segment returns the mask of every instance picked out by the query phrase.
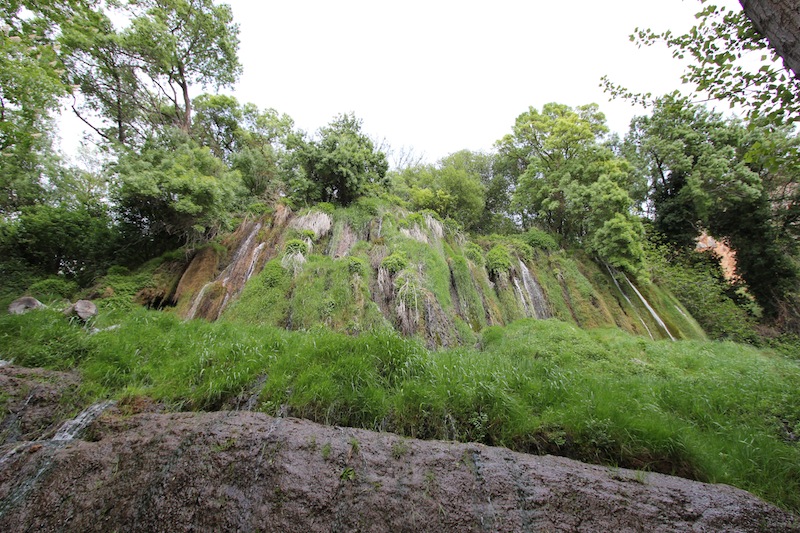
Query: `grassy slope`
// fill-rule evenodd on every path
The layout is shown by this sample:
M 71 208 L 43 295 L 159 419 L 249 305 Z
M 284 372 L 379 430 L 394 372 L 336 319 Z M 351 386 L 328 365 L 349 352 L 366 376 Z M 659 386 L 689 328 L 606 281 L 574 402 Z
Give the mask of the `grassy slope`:
M 733 343 L 651 341 L 612 329 L 583 330 L 558 320 L 516 322 L 505 328 L 485 328 L 479 347 L 432 351 L 386 330 L 352 337 L 320 329 L 312 334 L 227 322 L 182 321 L 169 314 L 136 308 L 104 313 L 97 326 L 120 324 L 118 328 L 93 334 L 54 311 L 0 317 L 0 359 L 11 359 L 20 365 L 78 369 L 84 377 L 84 394 L 125 398 L 148 395 L 179 409 L 214 409 L 249 389 L 259 377 L 266 377 L 257 408 L 273 415 L 281 411 L 327 423 L 393 431 L 410 436 L 480 441 L 529 452 L 554 453 L 605 464 L 645 468 L 739 486 L 795 511 L 800 510 L 800 448 L 790 438 L 800 425 L 800 365 L 795 361 Z

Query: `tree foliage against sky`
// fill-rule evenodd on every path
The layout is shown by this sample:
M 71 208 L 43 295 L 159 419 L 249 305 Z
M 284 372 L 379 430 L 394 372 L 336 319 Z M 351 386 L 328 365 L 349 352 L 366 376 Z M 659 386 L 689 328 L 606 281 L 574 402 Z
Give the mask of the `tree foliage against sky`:
M 541 111 L 531 108 L 517 118 L 513 131 L 499 142 L 501 156 L 511 160 L 505 167 L 515 166 L 520 171 L 511 206 L 519 214 L 524 227 L 537 225 L 559 235 L 565 240 L 581 242 L 585 247 L 613 265 L 635 273 L 640 270 L 643 253 L 642 247 L 643 227 L 634 212 L 636 204 L 633 196 L 638 189 L 632 167 L 602 142 L 607 130 L 604 116 L 594 104 L 573 108 L 560 104 L 551 103 L 544 106 Z
M 302 172 L 295 182 L 295 189 L 305 200 L 331 202 L 346 206 L 362 195 L 373 185 L 386 186 L 385 178 L 388 168 L 388 163 L 385 154 L 376 148 L 372 140 L 361 131 L 362 125 L 361 121 L 351 114 L 344 114 L 337 117 L 328 125 L 320 129 L 316 138 L 308 140 L 299 136 L 295 138 L 294 144 L 297 161 Z
M 686 62 L 686 68 L 681 81 L 691 86 L 698 99 L 709 97 L 745 109 L 751 118 L 763 116 L 774 122 L 800 120 L 800 102 L 797 97 L 800 92 L 800 80 L 780 61 L 777 52 L 769 46 L 769 41 L 757 31 L 742 10 L 728 9 L 705 0 L 700 0 L 702 7 L 696 16 L 698 23 L 685 34 L 676 34 L 670 30 L 658 31 L 637 28 L 630 39 L 638 46 L 652 46 L 660 43 L 670 48 L 674 58 Z M 607 76 L 601 82 L 613 97 L 623 97 L 649 106 L 655 100 L 650 92 L 638 93 L 613 83 Z
M 139 145 L 153 128 L 168 126 L 176 127 L 187 133 L 191 131 L 193 111 L 191 89 L 196 86 L 219 88 L 233 86 L 241 72 L 237 54 L 238 44 L 238 26 L 233 22 L 231 8 L 226 4 L 217 5 L 211 0 L 130 0 L 104 5 L 105 9 L 92 10 L 74 18 L 63 34 L 68 72 L 71 82 L 80 88 L 82 97 L 73 106 L 73 111 L 105 139 L 126 146 Z M 126 27 L 117 28 L 111 19 L 127 19 Z
M 54 172 L 54 155 L 51 148 L 52 112 L 57 108 L 60 98 L 69 93 L 69 88 L 63 81 L 64 68 L 59 37 L 60 31 L 72 14 L 88 10 L 91 2 L 78 0 L 51 1 L 37 2 L 3 2 L 0 9 L 0 214 L 5 214 L 32 204 L 43 194 L 42 178 Z

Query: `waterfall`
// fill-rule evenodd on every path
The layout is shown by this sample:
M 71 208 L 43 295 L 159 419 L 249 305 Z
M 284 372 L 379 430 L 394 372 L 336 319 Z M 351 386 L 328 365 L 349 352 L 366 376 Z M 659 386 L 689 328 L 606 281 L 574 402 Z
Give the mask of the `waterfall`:
M 632 283 L 623 272 L 623 276 L 627 282 L 641 301 L 645 306 L 650 313 L 653 318 L 657 323 L 667 334 L 672 341 L 676 340 L 675 338 L 668 329 L 666 325 L 649 303 L 640 292 Z
M 247 236 L 237 248 L 230 263 L 226 268 L 214 281 L 206 283 L 195 298 L 186 319 L 195 319 L 198 310 L 204 299 L 207 289 L 214 283 L 220 283 L 226 290 L 225 295 L 214 317 L 206 317 L 216 319 L 220 316 L 231 297 L 238 295 L 254 272 L 265 246 L 265 242 L 254 246 L 257 236 L 262 227 L 262 223 L 256 223 Z
M 117 402 L 111 401 L 105 401 L 94 404 L 87 408 L 74 418 L 63 423 L 52 439 L 54 441 L 70 441 L 77 437 L 105 410 Z
M 536 319 L 544 319 L 551 318 L 552 315 L 549 309 L 548 303 L 541 288 L 536 278 L 532 275 L 527 267 L 521 259 L 519 262 L 524 286 L 529 296 L 535 315 Z
M 251 262 L 245 275 L 245 280 L 249 280 L 253 274 L 258 261 L 259 260 L 264 248 L 266 247 L 266 243 L 260 243 L 254 250 Z
M 50 441 L 39 440 L 26 442 L 16 446 L 0 458 L 0 467 L 13 460 L 21 453 L 32 450 L 34 446 L 45 447 L 44 457 L 41 461 L 38 469 L 23 482 L 14 487 L 0 502 L 0 518 L 8 510 L 27 497 L 30 492 L 36 488 L 40 480 L 50 471 L 54 464 L 53 459 L 55 451 L 65 446 L 74 439 L 80 436 L 85 429 L 105 410 L 117 402 L 111 401 L 104 401 L 92 405 L 77 415 L 74 419 L 65 421 Z
M 214 282 L 208 282 L 203 286 L 198 294 L 195 298 L 186 319 L 194 319 L 200 304 L 202 301 L 207 290 Z
M 250 260 L 246 271 L 242 277 L 234 279 L 236 283 L 232 285 L 230 276 L 222 280 L 222 284 L 226 289 L 226 293 L 215 318 L 218 319 L 231 297 L 236 295 L 243 289 L 244 285 L 250 278 L 253 274 L 259 260 L 262 252 L 267 243 L 260 243 L 255 247 L 250 255 Z M 250 238 L 245 244 L 250 245 Z M 233 272 L 237 271 L 234 267 Z M 255 234 L 251 232 L 251 236 Z M 235 265 L 235 262 L 230 264 Z
M 531 318 L 532 314 L 528 305 L 528 302 L 522 289 L 520 286 L 517 278 L 513 276 L 513 282 L 519 297 L 523 305 L 526 317 L 527 316 Z M 535 318 L 535 311 L 533 315 Z
M 636 314 L 642 324 L 648 333 L 651 338 L 651 340 L 655 340 L 653 335 L 651 331 L 632 303 L 628 296 L 623 291 L 609 265 L 607 263 L 605 268 L 607 268 L 612 279 L 615 285 L 624 298 L 628 303 Z

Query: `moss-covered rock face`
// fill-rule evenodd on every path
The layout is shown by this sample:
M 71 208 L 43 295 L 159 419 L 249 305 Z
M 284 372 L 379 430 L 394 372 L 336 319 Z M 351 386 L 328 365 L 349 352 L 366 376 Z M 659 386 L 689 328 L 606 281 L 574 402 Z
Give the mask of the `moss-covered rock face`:
M 409 336 L 416 336 L 432 347 L 474 344 L 486 326 L 502 326 L 523 318 L 553 318 L 587 328 L 614 327 L 653 338 L 702 338 L 703 332 L 665 288 L 630 280 L 587 257 L 560 251 L 553 236 L 535 229 L 516 236 L 473 237 L 472 241 L 429 213 L 411 213 L 376 200 L 336 209 L 331 206 L 316 207 L 294 214 L 283 206 L 255 220 L 246 220 L 233 234 L 196 252 L 188 266 L 173 262 L 171 267 L 151 268 L 147 275 L 159 282 L 140 283 L 140 303 L 173 301 L 180 316 L 272 325 L 301 330 L 323 328 L 352 333 L 378 328 L 393 328 Z M 117 273 L 107 278 L 124 288 L 123 280 L 140 279 L 141 273 Z

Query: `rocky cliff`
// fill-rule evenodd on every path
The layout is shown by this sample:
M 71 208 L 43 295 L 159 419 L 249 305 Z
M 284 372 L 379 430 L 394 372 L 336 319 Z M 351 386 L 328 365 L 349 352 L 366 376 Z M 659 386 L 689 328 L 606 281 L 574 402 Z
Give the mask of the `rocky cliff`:
M 199 250 L 167 285 L 174 288 L 155 291 L 161 303 L 169 301 L 183 317 L 260 323 L 304 331 L 322 326 L 351 334 L 391 326 L 406 335 L 422 338 L 430 348 L 475 343 L 477 334 L 487 326 L 504 325 L 521 318 L 555 318 L 584 327 L 613 327 L 657 339 L 704 338 L 703 332 L 675 298 L 647 280 L 636 280 L 588 257 L 567 253 L 520 236 L 468 237 L 427 213 L 407 213 L 398 208 L 371 204 L 342 209 L 311 208 L 295 213 L 281 205 L 268 215 L 246 220 L 220 245 Z

